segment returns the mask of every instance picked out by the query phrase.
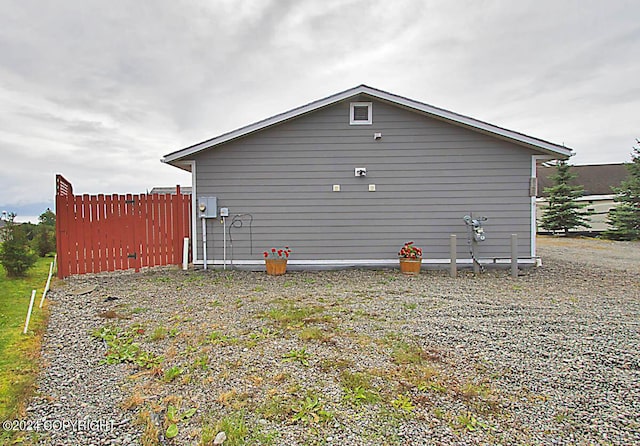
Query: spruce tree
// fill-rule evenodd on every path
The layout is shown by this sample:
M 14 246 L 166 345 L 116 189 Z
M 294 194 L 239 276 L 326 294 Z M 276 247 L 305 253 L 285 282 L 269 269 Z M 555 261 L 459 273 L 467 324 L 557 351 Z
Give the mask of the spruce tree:
M 605 233 L 610 238 L 621 240 L 636 240 L 640 239 L 640 147 L 634 147 L 632 154 L 632 162 L 626 166 L 629 171 L 629 176 L 626 180 L 622 182 L 619 188 L 613 188 L 617 195 L 614 201 L 621 203 L 615 208 L 610 211 L 608 223 L 612 228 Z M 636 141 L 640 144 L 640 140 Z
M 541 227 L 546 230 L 553 232 L 563 231 L 567 235 L 570 229 L 581 227 L 591 228 L 587 221 L 588 212 L 580 210 L 587 206 L 575 200 L 583 195 L 584 189 L 582 186 L 575 186 L 569 185 L 570 181 L 576 178 L 576 175 L 570 172 L 570 165 L 563 161 L 557 163 L 557 170 L 555 174 L 550 177 L 554 185 L 543 190 L 547 195 L 548 205 L 545 209 L 545 213 L 542 218 Z
M 9 217 L 4 228 L 2 228 L 3 241 L 0 247 L 0 262 L 5 269 L 8 277 L 21 277 L 26 275 L 27 270 L 33 266 L 37 260 L 37 255 L 30 249 L 23 225 L 16 225 L 13 220 L 16 214 L 9 214 Z

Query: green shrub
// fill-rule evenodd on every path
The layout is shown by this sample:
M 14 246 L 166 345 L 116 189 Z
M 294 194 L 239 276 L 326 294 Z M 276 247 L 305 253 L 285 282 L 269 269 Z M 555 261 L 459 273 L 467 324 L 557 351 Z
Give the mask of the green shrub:
M 48 209 L 39 216 L 39 222 L 36 228 L 34 237 L 35 249 L 42 258 L 49 254 L 56 251 L 56 215 L 49 209 Z

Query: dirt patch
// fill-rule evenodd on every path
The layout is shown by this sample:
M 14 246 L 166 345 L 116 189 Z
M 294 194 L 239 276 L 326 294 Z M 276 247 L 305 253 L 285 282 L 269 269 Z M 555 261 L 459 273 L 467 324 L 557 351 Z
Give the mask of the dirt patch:
M 633 272 L 640 272 L 640 241 L 628 242 L 614 241 L 590 238 L 557 237 L 551 236 L 540 236 L 537 238 L 538 252 L 544 263 L 545 258 L 551 258 L 557 261 L 580 264 Z

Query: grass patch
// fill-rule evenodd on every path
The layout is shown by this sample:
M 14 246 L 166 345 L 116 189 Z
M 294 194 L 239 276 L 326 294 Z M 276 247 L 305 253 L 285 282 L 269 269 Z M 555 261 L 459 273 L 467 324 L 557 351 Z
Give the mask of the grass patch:
M 326 321 L 329 320 L 318 313 L 324 312 L 324 307 L 320 306 L 298 307 L 291 305 L 284 305 L 278 308 L 271 308 L 262 315 L 263 318 L 272 320 L 274 323 L 282 328 L 289 329 L 301 328 L 302 327 L 309 323 Z
M 355 406 L 358 406 L 362 404 L 373 404 L 380 401 L 380 397 L 376 389 L 372 387 L 371 376 L 367 374 L 358 372 L 352 373 L 345 369 L 340 376 L 341 385 L 344 392 L 343 400 Z
M 225 446 L 241 446 L 246 444 L 245 440 L 249 433 L 249 429 L 245 420 L 245 415 L 243 411 L 238 411 L 225 416 L 217 421 L 214 428 L 211 432 L 225 432 L 226 436 L 226 440 L 224 442 Z M 213 436 L 215 439 L 215 434 Z
M 304 327 L 297 336 L 303 341 L 315 341 L 319 342 L 326 343 L 331 341 L 331 335 L 317 327 Z
M 4 268 L 0 265 L 0 335 L 0 420 L 15 418 L 22 415 L 23 409 L 22 405 L 30 394 L 31 389 L 38 372 L 38 360 L 42 333 L 46 325 L 47 316 L 46 303 L 43 311 L 38 308 L 39 303 L 47 278 L 49 268 L 52 258 L 38 258 L 34 267 L 30 270 L 25 278 L 7 278 Z M 32 289 L 37 289 L 37 293 L 27 335 L 22 334 Z M 6 432 L 2 431 L 0 435 L 0 440 L 5 438 Z

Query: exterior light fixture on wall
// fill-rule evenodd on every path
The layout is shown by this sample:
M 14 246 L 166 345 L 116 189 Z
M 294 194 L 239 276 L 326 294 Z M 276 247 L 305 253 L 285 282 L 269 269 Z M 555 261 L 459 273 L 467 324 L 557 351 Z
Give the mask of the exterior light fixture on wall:
M 358 167 L 354 170 L 356 178 L 357 177 L 366 177 L 367 173 L 367 169 L 363 167 Z

